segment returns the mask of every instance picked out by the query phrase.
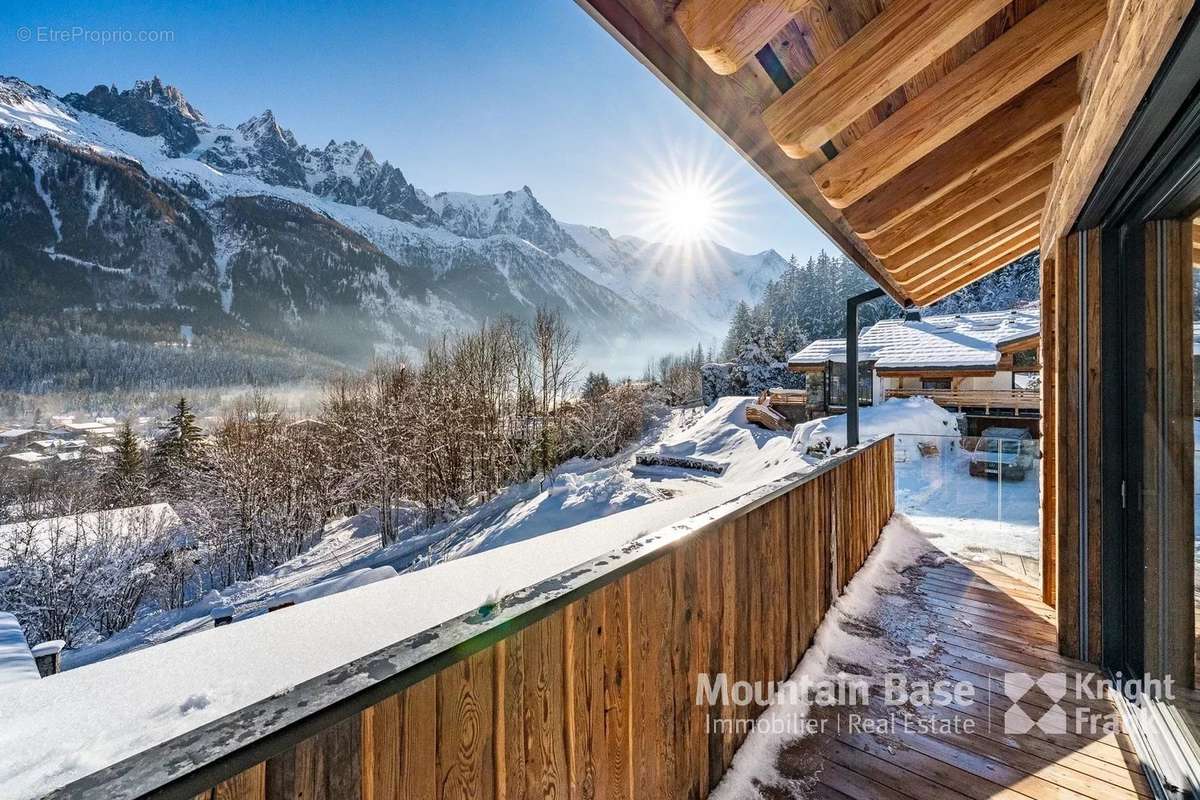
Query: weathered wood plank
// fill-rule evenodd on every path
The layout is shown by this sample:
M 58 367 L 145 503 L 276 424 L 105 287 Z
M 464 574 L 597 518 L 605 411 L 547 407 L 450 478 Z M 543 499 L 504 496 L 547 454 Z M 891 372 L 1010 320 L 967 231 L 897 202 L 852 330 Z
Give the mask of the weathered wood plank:
M 437 756 L 439 785 L 438 800 L 486 800 L 495 796 L 496 781 L 493 742 L 495 728 L 494 671 L 495 649 L 490 648 L 474 654 L 437 673 L 438 710 L 437 719 Z
M 818 188 L 834 207 L 844 208 L 864 197 L 1024 92 L 1057 68 L 1092 45 L 1098 39 L 1105 20 L 1105 0 L 1050 0 L 932 87 L 917 96 L 813 174 Z
M 1073 62 L 1069 67 L 1061 68 L 918 161 L 870 194 L 844 209 L 843 214 L 854 230 L 868 234 L 884 227 L 959 187 L 1059 127 L 1070 118 L 1078 104 L 1077 78 Z
M 796 14 L 816 0 L 683 0 L 675 10 L 674 19 L 691 46 L 717 75 L 731 75 L 750 59 Z
M 608 776 L 608 797 L 614 800 L 630 800 L 633 796 L 633 738 L 632 705 L 630 671 L 632 667 L 632 634 L 630 622 L 629 595 L 630 578 L 627 576 L 602 589 L 605 620 L 604 703 L 605 713 L 605 745 Z
M 266 767 L 265 762 L 256 765 L 221 783 L 209 794 L 202 795 L 208 800 L 266 800 Z
M 1049 195 L 1042 225 L 1042 248 L 1049 253 L 1060 237 L 1065 237 L 1076 220 L 1116 146 L 1182 26 L 1194 0 L 1110 0 L 1111 9 L 1103 36 L 1092 52 L 1084 78 L 1080 112 L 1066 129 L 1063 151 Z
M 527 628 L 520 634 L 525 665 L 524 686 L 526 761 L 526 797 L 553 800 L 568 800 L 570 793 L 566 747 L 565 712 L 566 702 L 564 632 L 565 620 L 562 614 L 555 614 Z
M 822 145 L 885 99 L 1007 4 L 1009 0 L 900 0 L 889 5 L 830 56 L 820 62 L 762 114 L 772 137 L 790 157 L 801 158 L 819 150 Z

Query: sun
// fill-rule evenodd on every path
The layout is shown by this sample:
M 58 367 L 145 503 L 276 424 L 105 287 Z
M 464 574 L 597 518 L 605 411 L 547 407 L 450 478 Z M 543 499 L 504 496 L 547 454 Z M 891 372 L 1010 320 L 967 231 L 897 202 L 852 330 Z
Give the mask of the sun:
M 642 234 L 651 242 L 691 251 L 697 251 L 729 237 L 736 203 L 732 178 L 715 167 L 713 160 L 697 148 L 661 147 L 648 168 L 641 169 L 633 198 Z
M 719 218 L 718 197 L 713 187 L 693 179 L 663 186 L 655 199 L 658 217 L 655 227 L 661 230 L 665 239 L 670 243 L 680 244 L 694 242 L 712 237 Z

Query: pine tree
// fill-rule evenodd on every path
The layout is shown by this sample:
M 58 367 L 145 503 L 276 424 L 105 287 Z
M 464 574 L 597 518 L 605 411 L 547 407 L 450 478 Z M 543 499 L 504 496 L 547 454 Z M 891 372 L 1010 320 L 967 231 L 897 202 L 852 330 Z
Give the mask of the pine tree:
M 750 340 L 754 331 L 754 322 L 750 306 L 743 301 L 739 301 L 735 309 L 728 333 L 722 347 L 722 357 L 727 360 L 733 360 Z
M 115 446 L 114 452 L 108 455 L 106 465 L 102 473 L 103 489 L 106 508 L 119 508 L 146 504 L 149 496 L 148 477 L 140 444 L 129 423 L 125 422 L 121 427 Z
M 174 408 L 175 412 L 161 428 L 161 432 L 155 443 L 151 458 L 151 483 L 153 487 L 169 494 L 178 493 L 189 479 L 204 469 L 204 435 L 186 398 L 182 396 Z

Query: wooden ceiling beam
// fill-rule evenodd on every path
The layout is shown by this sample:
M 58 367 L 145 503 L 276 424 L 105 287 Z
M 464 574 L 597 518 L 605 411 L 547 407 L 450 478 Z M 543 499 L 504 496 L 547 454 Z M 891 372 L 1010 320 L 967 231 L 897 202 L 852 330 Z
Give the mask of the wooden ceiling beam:
M 1105 0 L 1049 0 L 929 89 L 923 91 L 813 174 L 818 188 L 834 208 L 844 208 L 875 190 L 1038 82 L 1042 78 L 1095 43 L 1102 32 L 1106 16 Z
M 911 278 L 904 288 L 915 297 L 922 294 L 934 287 L 974 270 L 982 263 L 988 262 L 1004 253 L 1010 248 L 1037 236 L 1039 220 L 1034 219 L 1020 224 L 974 250 L 966 257 L 949 267 L 938 270 L 929 271 Z
M 940 271 L 944 272 L 955 260 L 969 259 L 992 250 L 1026 232 L 1038 224 L 1045 199 L 1043 194 L 1023 203 L 966 236 L 929 253 L 924 257 L 904 267 L 888 268 L 901 284 L 907 286 L 916 280 Z
M 972 263 L 968 269 L 949 275 L 941 282 L 928 288 L 914 297 L 916 304 L 923 306 L 929 305 L 1005 266 L 1021 257 L 1038 250 L 1039 240 L 1036 228 L 1034 233 L 1022 239 L 996 256 L 978 263 Z
M 1005 240 L 1018 231 L 1027 229 L 1042 218 L 1042 208 L 1045 204 L 1045 194 L 1040 194 L 1012 208 L 967 234 L 925 253 L 924 257 L 902 264 L 883 263 L 901 284 L 905 283 L 947 265 L 956 259 L 967 258 L 976 253 L 983 252 L 986 247 Z
M 831 55 L 818 63 L 803 78 L 765 111 L 762 118 L 774 138 L 788 155 L 800 159 L 814 152 L 885 99 L 1007 5 L 1009 0 L 895 0 Z M 681 7 L 697 4 L 697 0 L 686 0 Z
M 1036 194 L 1050 183 L 1053 173 L 1053 163 L 1060 150 L 1062 129 L 1056 129 L 966 183 L 886 228 L 867 241 L 872 251 L 881 256 L 893 255 L 929 236 L 935 236 L 943 228 L 956 225 L 958 230 L 968 230 L 976 224 L 980 224 Z
M 1025 92 L 994 111 L 899 174 L 886 184 L 843 210 L 843 216 L 852 229 L 863 236 L 876 232 L 964 184 L 1065 123 L 1071 117 L 1079 102 L 1076 61 L 1054 72 Z
M 795 15 L 814 2 L 814 0 L 683 0 L 675 10 L 673 17 L 689 44 L 711 69 L 719 75 L 733 74 L 759 51 Z
M 892 270 L 908 266 L 949 245 L 975 238 L 977 233 L 997 220 L 1007 216 L 1015 209 L 1028 204 L 1046 193 L 1052 174 L 1052 166 L 1047 166 L 1004 191 L 988 199 L 978 207 L 949 221 L 889 256 L 880 256 L 882 262 Z M 1042 207 L 1042 201 L 1038 201 L 1038 207 Z

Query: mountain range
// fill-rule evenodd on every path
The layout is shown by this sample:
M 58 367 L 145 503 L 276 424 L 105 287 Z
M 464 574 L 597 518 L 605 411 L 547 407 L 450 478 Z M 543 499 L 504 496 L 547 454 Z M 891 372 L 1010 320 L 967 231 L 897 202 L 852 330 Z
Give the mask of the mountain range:
M 539 304 L 558 308 L 581 337 L 584 357 L 600 366 L 635 373 L 655 354 L 720 340 L 738 301 L 752 302 L 788 265 L 774 250 L 746 256 L 721 246 L 677 247 L 611 234 L 603 228 L 559 222 L 526 187 L 491 195 L 423 191 L 355 140 L 315 147 L 303 144 L 267 110 L 233 127 L 210 121 L 175 88 L 155 77 L 124 90 L 104 85 L 62 97 L 17 78 L 0 78 L 0 280 L 9 290 L 0 295 L 0 316 L 86 310 L 114 321 L 149 314 L 160 324 L 185 326 L 202 343 L 208 332 L 241 331 L 346 365 L 361 366 L 379 354 L 415 355 L 427 340 L 506 314 L 527 318 Z

